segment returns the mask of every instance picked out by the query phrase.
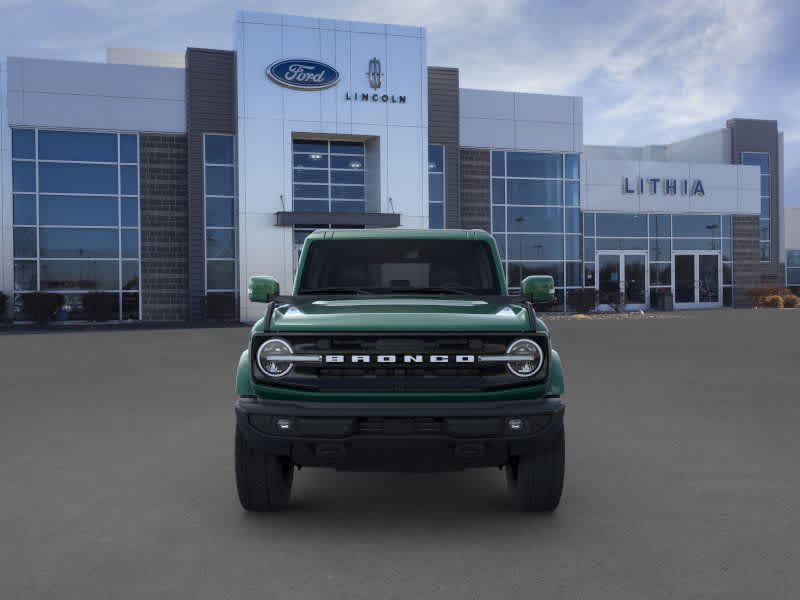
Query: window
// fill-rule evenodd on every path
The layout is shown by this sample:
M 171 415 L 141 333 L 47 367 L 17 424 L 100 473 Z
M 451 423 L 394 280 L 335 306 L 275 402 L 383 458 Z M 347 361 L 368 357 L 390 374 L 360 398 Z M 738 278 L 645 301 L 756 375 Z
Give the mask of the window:
M 555 310 L 563 310 L 566 292 L 569 288 L 582 287 L 581 265 L 583 248 L 581 241 L 580 184 L 580 156 L 576 154 L 521 152 L 493 150 L 491 154 L 491 177 L 492 231 L 497 242 L 510 287 L 518 287 L 523 278 L 531 274 L 548 274 L 553 276 L 557 288 Z
M 444 167 L 444 146 L 441 144 L 430 144 L 428 152 L 429 160 L 428 164 L 429 172 L 429 228 L 434 229 L 440 229 L 444 228 L 444 208 L 445 190 Z
M 14 129 L 12 133 L 13 245 L 14 262 L 15 318 L 24 320 L 24 293 L 45 291 L 62 294 L 64 301 L 56 316 L 56 320 L 82 320 L 87 318 L 84 306 L 85 294 L 97 292 L 112 295 L 116 300 L 115 320 L 140 319 L 139 181 L 138 136 L 130 133 L 24 129 Z
M 770 234 L 771 216 L 771 195 L 770 154 L 766 152 L 741 152 L 741 164 L 746 165 L 759 166 L 761 174 L 761 202 L 760 225 L 760 258 L 762 262 L 769 262 L 771 259 L 771 238 Z
M 365 212 L 365 146 L 363 142 L 306 140 L 294 139 L 293 144 L 293 206 L 295 211 L 348 212 Z
M 216 298 L 223 294 L 230 303 L 234 302 L 238 289 L 236 196 L 236 159 L 235 136 L 226 134 L 204 134 L 205 206 L 206 292 Z
M 786 270 L 786 276 L 787 286 L 795 288 L 800 287 L 800 250 L 787 250 Z

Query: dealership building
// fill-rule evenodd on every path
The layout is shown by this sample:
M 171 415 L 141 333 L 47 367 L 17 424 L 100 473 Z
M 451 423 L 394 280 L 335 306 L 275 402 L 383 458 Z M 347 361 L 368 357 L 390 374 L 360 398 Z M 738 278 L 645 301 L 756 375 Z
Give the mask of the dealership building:
M 458 68 L 428 66 L 425 28 L 242 12 L 235 19 L 233 51 L 190 48 L 181 54 L 109 49 L 105 64 L 9 57 L 0 63 L 0 290 L 9 296 L 15 319 L 26 320 L 25 295 L 39 291 L 62 294 L 59 320 L 86 320 L 85 295 L 98 292 L 114 295 L 116 319 L 153 321 L 254 320 L 264 311 L 242 293 L 251 274 L 272 274 L 289 290 L 303 239 L 316 228 L 483 228 L 495 236 L 511 288 L 528 274 L 552 274 L 558 290 L 555 310 L 570 310 L 585 302 L 588 288 L 597 290 L 601 310 L 621 305 L 628 309 L 750 306 L 746 291 L 757 286 L 782 287 L 800 272 L 800 242 L 783 222 L 783 136 L 776 121 L 730 118 L 723 128 L 670 144 L 628 147 L 583 144 L 583 98 L 460 88 Z

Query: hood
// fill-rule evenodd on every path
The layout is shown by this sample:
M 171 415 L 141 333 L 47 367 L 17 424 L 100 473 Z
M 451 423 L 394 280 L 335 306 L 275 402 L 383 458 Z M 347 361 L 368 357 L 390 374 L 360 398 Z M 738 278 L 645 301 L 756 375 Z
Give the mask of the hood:
M 490 299 L 472 298 L 447 298 L 405 297 L 401 298 L 373 298 L 317 299 L 277 305 L 274 310 L 270 330 L 276 332 L 365 331 L 410 331 L 521 332 L 530 331 L 528 315 L 524 306 L 499 297 Z

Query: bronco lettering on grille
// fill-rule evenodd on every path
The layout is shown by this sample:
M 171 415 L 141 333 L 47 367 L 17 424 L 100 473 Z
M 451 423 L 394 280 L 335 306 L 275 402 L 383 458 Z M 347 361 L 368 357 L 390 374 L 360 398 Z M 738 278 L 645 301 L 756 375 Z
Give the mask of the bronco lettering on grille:
M 350 355 L 333 354 L 329 355 L 324 355 L 324 363 L 370 363 L 375 362 L 385 364 L 401 363 L 405 364 L 424 363 L 430 363 L 437 364 L 453 362 L 462 364 L 465 363 L 475 363 L 476 359 L 475 355 L 426 355 L 414 354 L 396 355 L 392 354 L 380 355 L 368 355 L 356 354 Z

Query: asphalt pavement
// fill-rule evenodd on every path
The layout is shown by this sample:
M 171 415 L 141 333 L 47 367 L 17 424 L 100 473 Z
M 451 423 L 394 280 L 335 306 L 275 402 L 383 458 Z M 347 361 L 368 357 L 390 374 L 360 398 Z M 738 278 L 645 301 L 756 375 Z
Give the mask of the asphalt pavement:
M 248 337 L 246 328 L 0 334 L 0 599 L 170 598 L 468 599 L 545 598 L 628 599 L 799 598 L 800 586 L 800 310 L 731 310 L 661 315 L 657 318 L 554 320 L 549 322 L 566 370 L 567 475 L 561 507 L 552 515 L 518 514 L 507 500 L 503 473 L 494 469 L 432 475 L 348 473 L 303 468 L 296 476 L 291 510 L 277 514 L 246 514 L 237 503 L 233 469 L 233 369 Z

